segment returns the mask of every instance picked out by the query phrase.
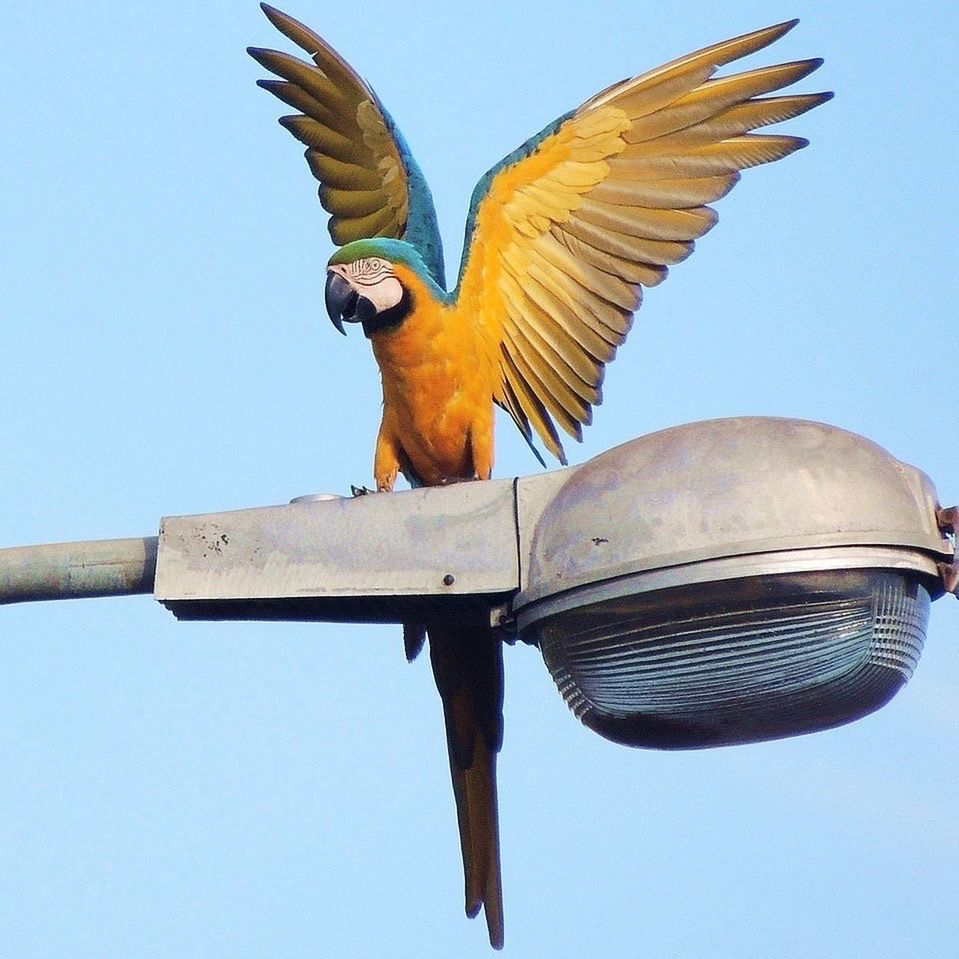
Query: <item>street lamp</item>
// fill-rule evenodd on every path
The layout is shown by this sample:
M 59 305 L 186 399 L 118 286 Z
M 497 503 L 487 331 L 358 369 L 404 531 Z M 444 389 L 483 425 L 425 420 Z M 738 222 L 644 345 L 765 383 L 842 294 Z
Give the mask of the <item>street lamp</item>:
M 690 748 L 756 741 L 822 729 L 855 719 L 883 705 L 910 677 L 921 652 L 931 600 L 957 588 L 956 509 L 942 510 L 929 477 L 860 436 L 822 424 L 786 419 L 744 417 L 689 424 L 636 439 L 573 468 L 527 477 L 358 497 L 303 497 L 281 506 L 163 519 L 158 537 L 0 550 L 0 602 L 150 591 L 180 619 L 420 622 L 467 607 L 488 609 L 491 626 L 539 647 L 563 697 L 586 726 L 619 743 L 662 748 Z

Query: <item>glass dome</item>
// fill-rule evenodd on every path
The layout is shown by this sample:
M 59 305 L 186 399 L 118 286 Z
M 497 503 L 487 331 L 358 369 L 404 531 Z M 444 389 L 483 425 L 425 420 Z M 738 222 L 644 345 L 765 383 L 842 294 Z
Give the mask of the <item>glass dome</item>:
M 535 630 L 541 650 L 558 688 L 575 715 L 600 735 L 628 745 L 664 748 L 692 748 L 749 742 L 811 732 L 854 720 L 884 705 L 912 676 L 922 649 L 929 614 L 930 592 L 911 577 L 894 571 L 837 571 L 728 580 L 708 587 L 686 586 L 601 601 L 540 621 Z

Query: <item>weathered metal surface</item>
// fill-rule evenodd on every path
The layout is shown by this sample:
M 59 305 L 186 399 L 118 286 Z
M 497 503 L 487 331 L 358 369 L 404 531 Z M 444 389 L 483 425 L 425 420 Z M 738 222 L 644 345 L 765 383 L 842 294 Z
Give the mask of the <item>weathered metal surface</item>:
M 530 572 L 530 561 L 533 554 L 533 539 L 541 518 L 561 488 L 583 466 L 576 466 L 528 477 L 522 477 L 516 480 L 516 507 L 519 565 L 520 563 L 520 588 L 525 591 L 528 587 Z M 547 525 L 552 521 L 547 520 Z
M 541 515 L 532 540 L 529 573 L 516 604 L 519 608 L 572 588 L 642 572 L 753 554 L 850 546 L 887 547 L 915 556 L 921 569 L 935 576 L 935 562 L 952 560 L 953 548 L 937 523 L 935 489 L 927 476 L 863 437 L 819 423 L 782 419 L 746 417 L 690 424 L 640 438 L 604 453 L 573 472 Z
M 183 618 L 277 618 L 402 620 L 424 604 L 467 601 L 476 597 L 490 597 L 490 603 L 518 590 L 519 580 L 513 480 L 496 481 L 311 502 L 206 515 L 165 518 L 161 525 L 155 596 Z
M 157 537 L 137 538 L 43 545 L 0 549 L 0 604 L 45 600 L 112 596 L 149 593 L 153 591 L 157 549 Z

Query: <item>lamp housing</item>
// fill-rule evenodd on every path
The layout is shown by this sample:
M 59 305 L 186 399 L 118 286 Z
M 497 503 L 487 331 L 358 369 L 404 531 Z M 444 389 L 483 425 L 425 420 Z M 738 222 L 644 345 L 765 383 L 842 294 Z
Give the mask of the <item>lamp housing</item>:
M 936 492 L 929 478 L 863 437 L 822 424 L 796 420 L 744 417 L 689 424 L 643 437 L 601 454 L 571 473 L 534 524 L 524 587 L 513 601 L 522 637 L 538 645 L 564 699 L 585 725 L 617 743 L 662 748 L 695 748 L 757 741 L 810 732 L 848 722 L 883 706 L 911 676 L 922 650 L 931 600 L 943 592 L 939 565 L 953 557 L 950 541 L 938 525 Z

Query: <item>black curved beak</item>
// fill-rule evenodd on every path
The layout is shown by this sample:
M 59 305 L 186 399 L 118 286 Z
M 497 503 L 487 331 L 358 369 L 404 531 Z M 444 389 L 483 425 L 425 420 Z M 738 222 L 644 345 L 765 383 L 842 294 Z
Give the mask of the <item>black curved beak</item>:
M 329 271 L 327 279 L 325 293 L 326 307 L 331 320 L 336 328 L 345 336 L 344 322 L 368 323 L 376 317 L 376 308 L 370 300 L 360 295 L 342 275 Z
M 339 274 L 332 271 L 328 273 L 325 289 L 325 301 L 328 314 L 333 324 L 340 333 L 345 335 L 343 321 L 356 322 L 356 310 L 358 295 L 346 279 Z

